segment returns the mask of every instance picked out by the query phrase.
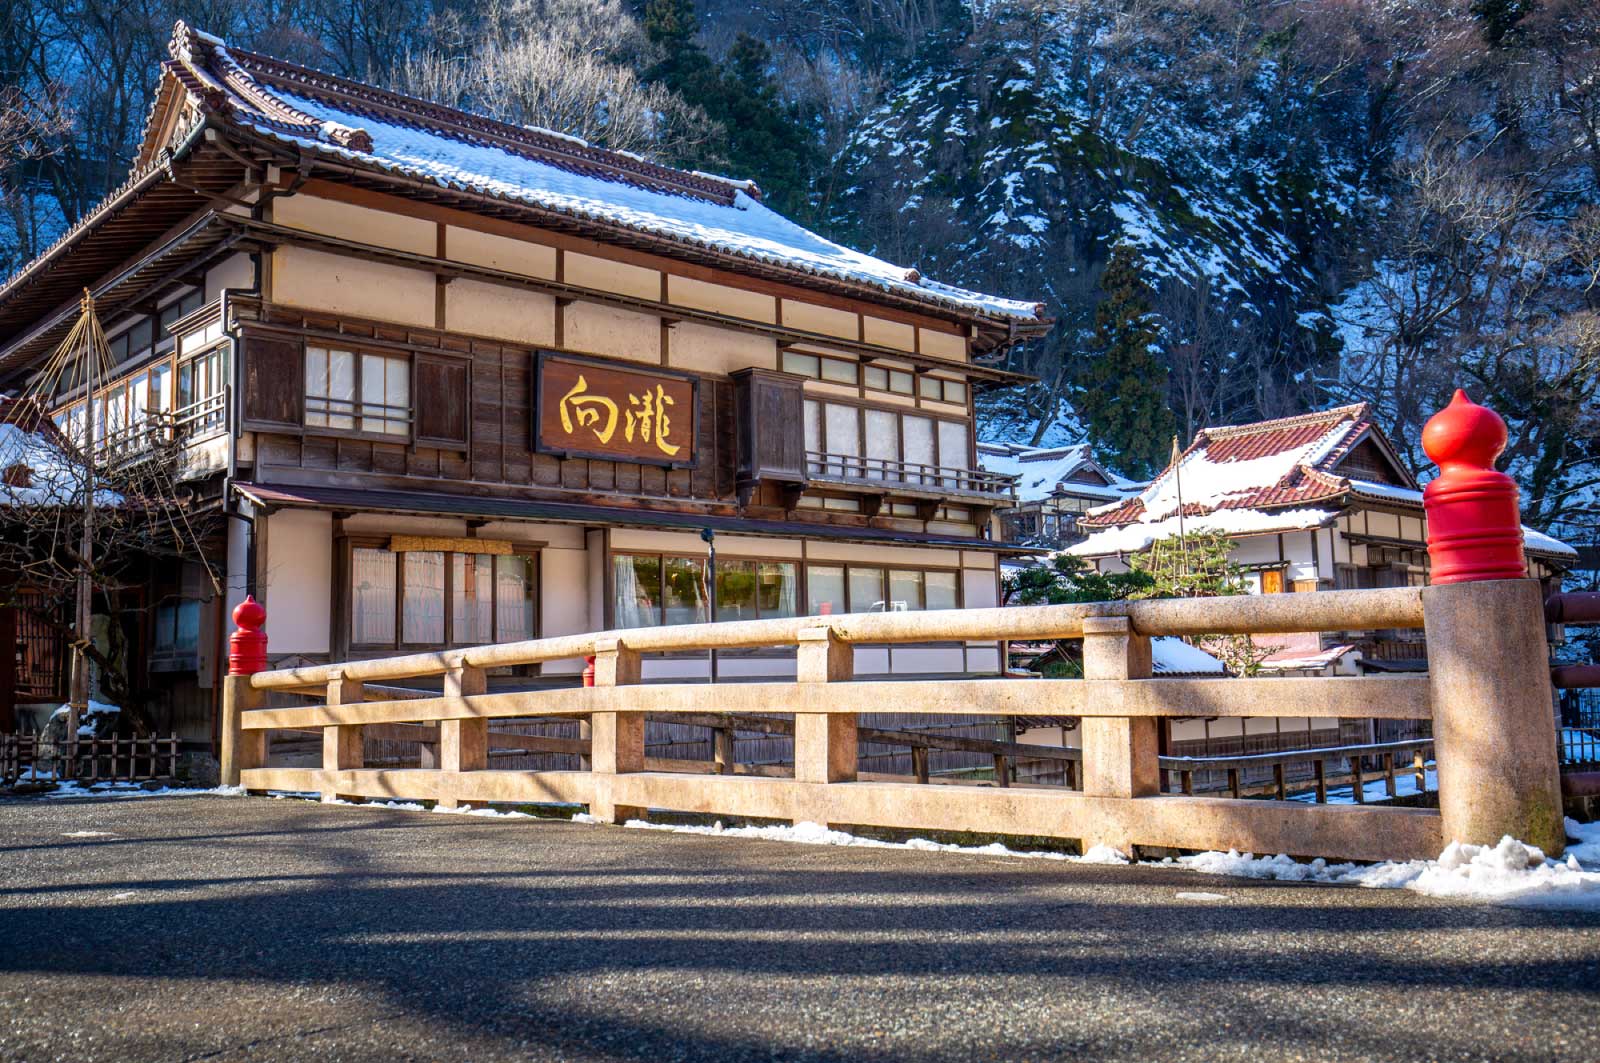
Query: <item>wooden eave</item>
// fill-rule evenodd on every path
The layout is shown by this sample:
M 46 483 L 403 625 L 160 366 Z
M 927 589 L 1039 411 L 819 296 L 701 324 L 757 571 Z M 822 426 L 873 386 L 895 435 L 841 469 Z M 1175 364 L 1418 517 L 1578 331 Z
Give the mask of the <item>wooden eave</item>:
M 107 292 L 129 268 L 150 257 L 152 245 L 163 245 L 174 233 L 241 182 L 245 167 L 227 155 L 203 147 L 181 162 L 168 159 L 139 173 L 106 199 L 53 246 L 0 286 L 0 378 L 16 367 L 16 354 L 63 313 L 71 313 L 85 287 L 98 294 Z

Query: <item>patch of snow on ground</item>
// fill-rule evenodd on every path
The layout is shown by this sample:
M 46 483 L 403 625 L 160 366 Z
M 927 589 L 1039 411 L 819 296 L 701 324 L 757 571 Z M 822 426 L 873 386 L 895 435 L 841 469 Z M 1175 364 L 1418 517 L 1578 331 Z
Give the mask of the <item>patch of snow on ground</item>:
M 861 837 L 825 827 L 813 822 L 802 822 L 792 825 L 725 827 L 719 821 L 711 826 L 656 823 L 640 820 L 630 820 L 624 826 L 629 828 L 733 838 L 744 838 L 814 845 L 896 849 L 961 853 L 971 855 L 1004 856 L 1099 864 L 1128 864 L 1128 858 L 1117 850 L 1104 846 L 1094 846 L 1081 857 L 1053 851 L 1013 850 L 997 842 L 982 846 L 965 846 L 915 838 L 900 843 Z

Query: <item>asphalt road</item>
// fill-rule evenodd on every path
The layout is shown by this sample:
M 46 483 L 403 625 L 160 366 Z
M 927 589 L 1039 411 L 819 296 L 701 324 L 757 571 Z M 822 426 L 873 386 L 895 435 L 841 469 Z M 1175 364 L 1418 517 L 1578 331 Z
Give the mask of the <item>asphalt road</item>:
M 1600 1057 L 1600 916 L 1449 904 L 1398 891 L 1234 880 L 1159 868 L 1123 868 L 896 850 L 826 848 L 539 821 L 488 820 L 281 800 L 209 797 L 0 803 L 0 1058 L 6 1061 L 357 1060 L 1011 1060 L 1594 1060 Z M 1220 893 L 1222 900 L 1180 899 L 1182 892 Z

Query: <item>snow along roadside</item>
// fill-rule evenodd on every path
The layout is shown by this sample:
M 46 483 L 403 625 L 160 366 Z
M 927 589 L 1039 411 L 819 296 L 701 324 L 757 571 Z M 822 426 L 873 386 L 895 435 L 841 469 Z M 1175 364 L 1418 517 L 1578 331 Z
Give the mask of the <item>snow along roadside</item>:
M 1432 897 L 1525 907 L 1600 911 L 1600 823 L 1581 824 L 1568 818 L 1564 824 L 1571 843 L 1561 861 L 1507 836 L 1494 846 L 1449 844 L 1437 859 L 1371 864 L 1331 863 L 1320 858 L 1303 864 L 1284 855 L 1264 856 L 1236 852 L 1210 852 L 1143 863 L 1139 866 L 1178 867 L 1204 874 L 1268 880 L 1357 885 L 1370 888 L 1403 888 Z M 626 828 L 816 845 L 896 849 L 1049 860 L 1072 863 L 1128 865 L 1129 859 L 1115 849 L 1097 845 L 1081 857 L 1053 851 L 1013 850 L 998 842 L 974 847 L 914 838 L 904 842 L 891 842 L 857 836 L 809 822 L 786 826 L 735 827 L 663 824 L 634 820 L 625 823 Z M 243 796 L 241 787 L 141 789 L 104 783 L 88 787 L 68 783 L 46 797 L 57 798 L 80 797 Z M 435 806 L 431 812 L 501 819 L 544 819 L 521 811 L 478 808 L 447 809 Z M 363 802 L 399 811 L 429 811 L 422 803 L 401 801 Z M 579 812 L 569 819 L 576 824 L 599 824 L 599 819 Z M 318 794 L 273 793 L 276 798 L 318 800 Z
M 1204 874 L 1272 880 L 1350 884 L 1373 888 L 1404 888 L 1428 896 L 1516 906 L 1600 911 L 1600 823 L 1583 824 L 1567 819 L 1567 836 L 1577 839 L 1562 860 L 1547 859 L 1541 851 L 1507 836 L 1496 846 L 1449 844 L 1437 860 L 1369 864 L 1331 863 L 1321 858 L 1304 864 L 1284 855 L 1263 857 L 1231 851 L 1144 862 L 1143 866 L 1179 867 Z M 1102 864 L 1129 864 L 1126 855 L 1099 845 L 1081 857 L 1046 851 L 1017 851 L 998 843 L 974 848 L 915 838 L 905 842 L 888 842 L 859 837 L 811 823 L 767 827 L 679 826 L 633 820 L 625 827 L 735 838 L 750 838 L 803 844 L 905 849 Z

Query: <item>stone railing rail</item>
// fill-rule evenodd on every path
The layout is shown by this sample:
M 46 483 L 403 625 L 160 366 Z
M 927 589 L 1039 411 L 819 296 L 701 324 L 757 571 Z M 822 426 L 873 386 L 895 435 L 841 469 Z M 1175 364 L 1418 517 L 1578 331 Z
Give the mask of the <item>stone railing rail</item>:
M 909 613 L 860 614 L 626 630 L 231 676 L 225 681 L 224 778 L 253 790 L 321 791 L 326 797 L 433 799 L 452 806 L 464 802 L 573 802 L 612 823 L 657 809 L 837 824 L 1075 838 L 1088 845 L 1217 848 L 1368 859 L 1432 857 L 1448 839 L 1490 843 L 1509 833 L 1556 853 L 1563 843 L 1542 597 L 1536 581 L 1507 579 L 1432 587 Z M 1160 793 L 1159 718 L 1192 716 L 1429 719 L 1434 725 L 1440 809 L 1308 805 Z M 918 784 L 857 777 L 858 715 L 879 712 L 1082 718 L 1082 788 Z M 1420 628 L 1428 635 L 1431 669 L 1427 675 L 1359 678 L 1152 678 L 1150 639 L 1154 636 Z M 1082 638 L 1085 679 L 855 680 L 854 646 L 893 643 Z M 769 713 L 793 715 L 793 777 L 656 770 L 645 759 L 645 717 Z M 795 682 L 641 684 L 643 653 L 772 646 L 797 649 Z M 490 719 L 588 719 L 588 771 L 520 771 L 489 769 Z M 438 728 L 436 768 L 363 767 L 363 727 L 418 724 Z M 486 669 L 594 656 L 596 684 L 591 688 L 490 693 Z M 267 767 L 268 731 L 321 729 L 325 756 L 320 770 Z M 442 694 L 368 697 L 367 683 L 440 676 Z M 235 673 L 251 673 L 251 647 L 258 630 L 235 635 Z M 316 705 L 265 707 L 274 692 L 316 698 Z M 260 607 L 246 603 L 241 628 L 260 627 Z

